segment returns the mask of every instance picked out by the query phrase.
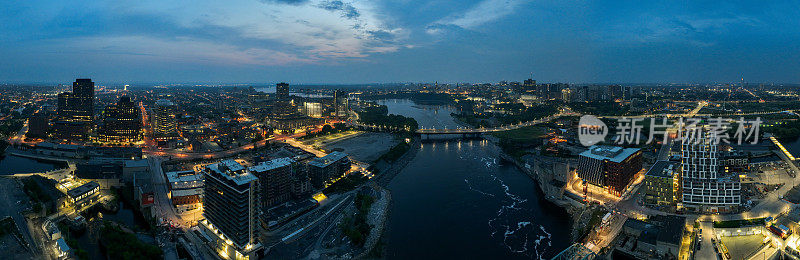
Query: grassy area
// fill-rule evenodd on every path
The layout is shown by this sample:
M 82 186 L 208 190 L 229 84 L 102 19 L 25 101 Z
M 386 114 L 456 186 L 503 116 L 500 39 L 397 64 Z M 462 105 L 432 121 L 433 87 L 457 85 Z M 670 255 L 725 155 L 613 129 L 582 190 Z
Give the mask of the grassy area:
M 109 259 L 158 259 L 162 258 L 162 251 L 159 247 L 141 242 L 134 234 L 126 232 L 117 226 L 107 222 L 103 224 L 100 235 L 100 242 L 105 248 Z
M 30 176 L 22 179 L 23 189 L 30 199 L 33 205 L 33 211 L 39 213 L 44 206 L 48 214 L 55 211 L 55 199 L 54 194 L 61 194 L 55 187 L 55 181 L 38 176 Z
M 591 232 L 595 227 L 595 226 L 599 225 L 602 220 L 603 216 L 608 213 L 608 211 L 601 207 L 596 207 L 592 212 L 592 214 L 590 218 L 585 227 L 585 228 L 581 229 L 578 234 L 580 234 L 581 240 L 590 234 Z
M 5 151 L 9 144 L 8 142 L 4 140 L 0 140 L 0 158 L 3 158 L 5 154 Z
M 368 107 L 364 108 L 362 112 L 359 112 L 360 122 L 367 125 L 374 125 L 397 129 L 400 131 L 412 132 L 418 129 L 418 122 L 413 118 L 400 115 L 388 114 L 388 107 L 381 105 L 376 106 Z
M 388 162 L 393 162 L 397 160 L 411 148 L 410 144 L 409 144 L 405 142 L 400 142 L 376 160 L 377 161 L 384 160 Z
M 334 134 L 349 130 L 350 128 L 345 125 L 347 124 L 341 123 L 336 123 L 332 126 L 329 124 L 324 125 L 320 131 L 309 133 L 305 135 L 298 138 L 300 140 L 307 140 L 314 139 L 320 137 L 324 137 L 331 134 Z
M 791 140 L 800 137 L 800 121 L 785 121 L 780 123 L 779 123 L 769 127 L 765 127 L 762 131 L 771 133 L 777 138 L 781 140 Z
M 508 140 L 514 142 L 525 142 L 525 143 L 537 140 L 543 135 L 545 134 L 545 128 L 538 126 L 527 126 L 529 127 L 524 127 L 513 130 L 498 132 L 491 133 L 491 135 L 503 140 Z
M 765 221 L 764 222 L 765 218 L 756 218 L 752 219 L 735 220 L 721 221 L 715 221 L 713 225 L 714 228 L 735 228 L 745 226 L 747 226 L 764 225 Z
M 7 234 L 12 233 L 15 228 L 14 226 L 15 224 L 13 220 L 10 216 L 9 216 L 0 221 L 0 237 L 2 237 L 6 235 Z
M 349 191 L 362 184 L 368 180 L 368 178 L 358 173 L 354 173 L 347 176 L 335 182 L 329 186 L 322 190 L 324 194 L 329 194 Z
M 88 252 L 84 249 L 80 247 L 80 245 L 74 235 L 72 230 L 69 225 L 68 225 L 63 221 L 56 223 L 65 241 L 70 248 L 78 259 L 89 259 Z
M 536 126 L 529 126 L 518 129 L 500 132 L 495 132 L 491 134 L 499 139 L 499 147 L 507 154 L 519 160 L 525 155 L 528 154 L 527 148 L 539 145 L 541 144 L 541 138 L 546 130 L 544 127 Z
M 571 104 L 573 110 L 580 113 L 585 114 L 594 115 L 617 116 L 626 115 L 635 113 L 630 113 L 628 106 L 624 106 L 620 103 L 615 102 L 611 101 L 592 101 L 588 102 L 576 102 Z
M 352 216 L 345 217 L 341 225 L 342 231 L 350 240 L 354 245 L 361 246 L 363 245 L 371 229 L 366 219 L 369 209 L 376 199 L 370 196 L 362 194 L 358 194 L 355 200 L 355 203 L 357 210 Z

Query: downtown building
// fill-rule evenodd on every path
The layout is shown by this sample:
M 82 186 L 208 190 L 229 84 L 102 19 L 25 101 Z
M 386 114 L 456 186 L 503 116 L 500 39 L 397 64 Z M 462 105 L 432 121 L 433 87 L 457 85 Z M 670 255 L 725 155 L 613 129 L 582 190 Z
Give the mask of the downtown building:
M 142 116 L 141 111 L 137 105 L 127 96 L 122 96 L 116 104 L 107 106 L 103 113 L 104 118 L 98 136 L 100 142 L 121 144 L 141 141 Z
M 682 205 L 678 206 L 694 212 L 728 212 L 736 210 L 741 202 L 741 185 L 737 174 L 725 174 L 720 169 L 720 164 L 718 146 L 712 131 L 706 131 L 702 126 L 691 130 L 696 131 L 692 138 L 683 137 L 681 141 L 681 163 L 682 193 Z
M 153 138 L 159 141 L 165 141 L 179 138 L 180 136 L 176 116 L 177 118 L 177 106 L 169 100 L 160 99 L 155 102 L 155 105 L 153 111 Z
M 199 174 L 192 170 L 168 172 L 165 173 L 168 183 L 168 197 L 179 214 L 199 208 L 201 206 L 203 198 L 204 183 L 203 174 Z
M 583 181 L 602 188 L 610 194 L 620 197 L 636 175 L 642 168 L 642 154 L 640 149 L 636 148 L 625 148 L 612 146 L 598 145 L 594 145 L 579 155 L 577 174 Z
M 53 137 L 59 139 L 81 141 L 85 140 L 93 126 L 94 116 L 94 83 L 89 79 L 76 79 L 72 87 L 72 92 L 65 92 L 58 95 L 57 104 L 57 117 L 54 123 L 54 133 Z
M 28 118 L 28 130 L 25 135 L 26 138 L 37 138 L 46 139 L 50 130 L 50 122 L 48 113 L 44 112 L 37 112 Z
M 645 175 L 644 184 L 644 203 L 652 205 L 665 205 L 673 206 L 680 202 L 681 197 L 680 188 L 680 165 L 674 161 L 663 161 L 658 161 L 649 169 Z
M 211 247 L 222 259 L 258 259 L 257 254 L 262 247 L 257 238 L 258 230 L 259 196 L 260 192 L 258 178 L 247 170 L 244 166 L 233 160 L 224 160 L 219 163 L 207 165 L 203 171 L 205 183 L 203 203 L 205 220 L 200 221 L 201 229 L 212 239 Z
M 262 162 L 247 169 L 259 179 L 261 190 L 261 206 L 264 211 L 272 207 L 288 201 L 295 197 L 311 192 L 311 185 L 303 166 L 291 158 L 285 157 Z
M 307 164 L 311 182 L 314 188 L 321 189 L 326 187 L 345 175 L 351 169 L 351 162 L 346 154 L 341 152 L 335 151 L 323 157 L 314 158 Z
M 275 97 L 272 101 L 271 111 L 266 120 L 269 125 L 275 129 L 287 132 L 291 132 L 311 126 L 319 124 L 324 122 L 324 119 L 311 117 L 301 113 L 297 106 L 292 99 L 290 95 L 290 88 L 288 83 L 282 83 L 277 83 Z
M 339 118 L 347 118 L 349 111 L 349 102 L 348 93 L 337 89 L 334 93 L 334 106 L 335 110 L 334 115 Z

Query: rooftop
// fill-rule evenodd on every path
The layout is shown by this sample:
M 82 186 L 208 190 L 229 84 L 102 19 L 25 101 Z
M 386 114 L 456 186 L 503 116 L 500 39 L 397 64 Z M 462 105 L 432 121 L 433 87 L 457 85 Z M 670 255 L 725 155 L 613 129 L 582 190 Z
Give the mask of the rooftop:
M 219 163 L 207 165 L 206 169 L 220 174 L 229 180 L 233 181 L 236 185 L 241 185 L 257 180 L 257 177 L 245 170 L 244 166 L 233 160 L 225 160 Z
M 681 238 L 683 234 L 683 230 L 685 227 L 686 217 L 676 216 L 657 215 L 651 217 L 651 220 L 654 221 L 660 222 L 661 228 L 657 238 L 658 241 L 665 242 L 677 245 L 681 245 Z
M 588 150 L 581 153 L 581 156 L 587 157 L 599 160 L 607 160 L 619 163 L 623 161 L 632 155 L 641 150 L 637 148 L 625 148 L 613 146 L 599 145 L 592 145 Z
M 675 173 L 677 172 L 677 168 L 674 167 L 677 165 L 677 162 L 671 161 L 665 161 L 661 160 L 663 161 L 658 161 L 647 171 L 646 175 L 651 176 L 661 177 L 672 178 Z
M 222 166 L 228 171 L 235 172 L 237 172 L 245 170 L 245 167 L 235 160 L 230 159 L 228 160 L 224 160 L 219 163 Z
M 124 164 L 124 167 L 148 167 L 149 165 L 148 161 L 146 160 L 126 160 Z
M 169 182 L 182 182 L 201 181 L 203 177 L 202 178 L 202 174 L 197 174 L 192 170 L 187 170 L 185 171 L 179 171 L 169 172 L 165 173 L 166 176 Z
M 175 104 L 168 100 L 164 99 L 160 99 L 155 102 L 155 104 L 158 106 L 171 106 Z
M 77 197 L 86 193 L 96 188 L 99 188 L 99 184 L 97 182 L 91 181 L 87 183 L 75 188 L 68 191 L 67 192 L 68 195 L 73 198 Z
M 347 154 L 341 152 L 335 151 L 323 157 L 316 158 L 312 160 L 312 161 L 308 163 L 310 165 L 322 168 L 326 167 L 335 162 L 347 157 Z
M 257 165 L 248 168 L 249 171 L 254 172 L 264 172 L 283 167 L 288 166 L 296 161 L 288 157 L 274 159 L 273 160 L 262 162 Z

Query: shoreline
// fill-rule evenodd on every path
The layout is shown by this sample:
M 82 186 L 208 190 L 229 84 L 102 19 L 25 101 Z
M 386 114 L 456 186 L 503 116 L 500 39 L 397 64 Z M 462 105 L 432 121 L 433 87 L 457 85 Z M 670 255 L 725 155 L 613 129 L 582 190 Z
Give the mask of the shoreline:
M 392 180 L 396 176 L 413 160 L 420 149 L 420 139 L 415 137 L 410 149 L 394 162 L 390 163 L 386 168 L 383 173 L 380 174 L 373 184 L 379 188 L 383 192 L 387 195 L 386 207 L 383 213 L 381 226 L 372 227 L 372 229 L 379 233 L 375 234 L 374 242 L 369 247 L 365 247 L 361 254 L 353 258 L 355 259 L 361 259 L 365 258 L 374 250 L 376 246 L 381 246 L 386 244 L 384 238 L 386 233 L 391 232 L 390 226 L 388 224 L 391 220 L 391 216 L 393 203 L 392 196 L 392 190 L 388 187 Z M 385 247 L 379 249 L 381 252 L 381 258 L 385 258 Z

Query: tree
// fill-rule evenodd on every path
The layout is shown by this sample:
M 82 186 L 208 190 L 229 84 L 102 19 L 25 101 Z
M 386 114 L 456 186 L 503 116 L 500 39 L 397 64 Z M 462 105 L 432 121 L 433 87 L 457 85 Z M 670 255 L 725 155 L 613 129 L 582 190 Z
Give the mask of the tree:
M 333 127 L 330 125 L 327 124 L 323 126 L 321 132 L 323 134 L 325 134 L 333 132 Z

